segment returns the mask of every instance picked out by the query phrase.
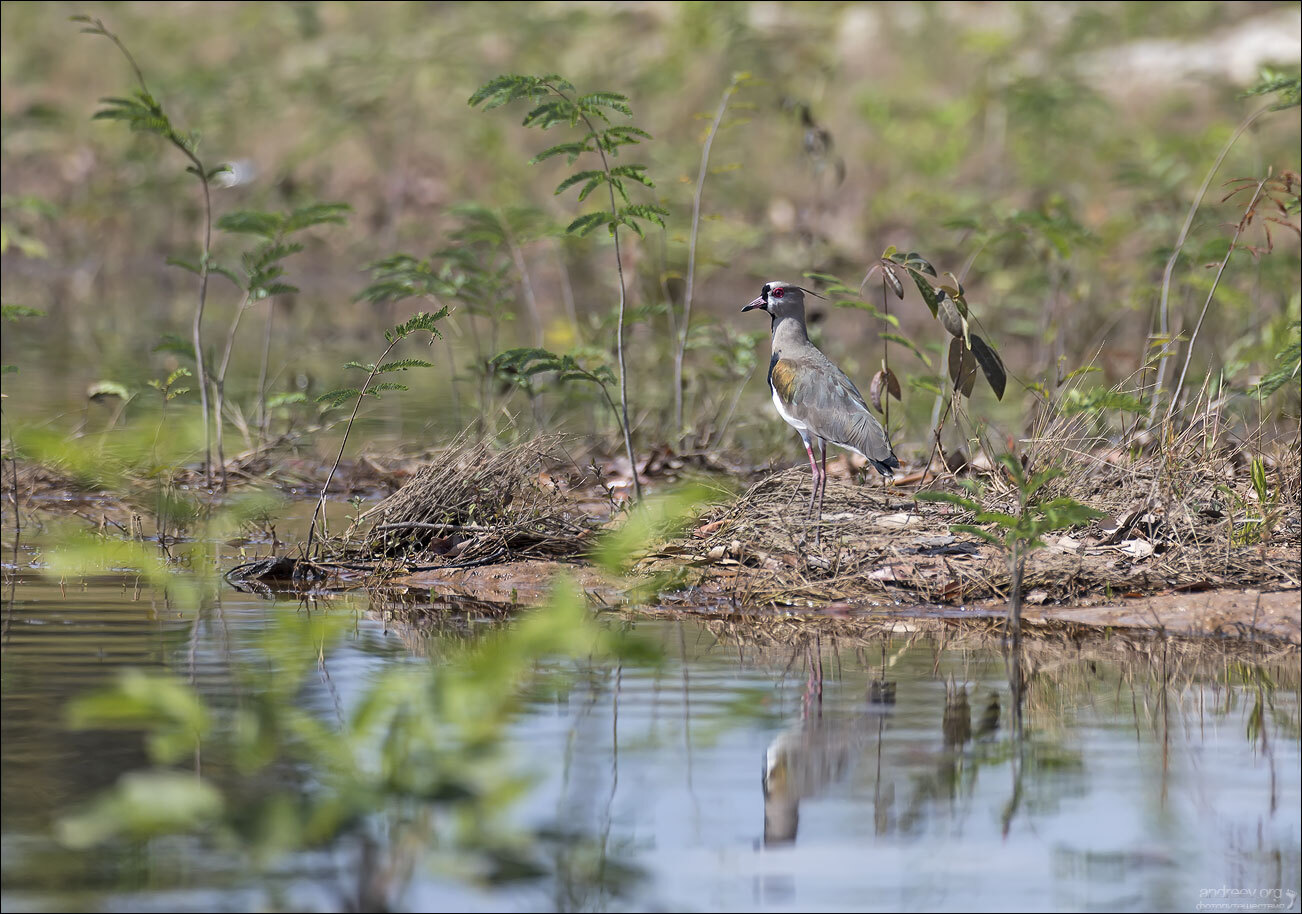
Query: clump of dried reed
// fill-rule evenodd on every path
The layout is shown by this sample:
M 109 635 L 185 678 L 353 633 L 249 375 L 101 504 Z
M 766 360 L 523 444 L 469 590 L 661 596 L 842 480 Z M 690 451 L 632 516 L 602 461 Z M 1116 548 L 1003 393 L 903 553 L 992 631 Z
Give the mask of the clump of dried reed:
M 342 540 L 350 557 L 466 566 L 522 558 L 563 558 L 576 556 L 586 548 L 594 525 L 574 508 L 558 485 L 543 480 L 543 470 L 556 462 L 562 440 L 555 436 L 542 436 L 499 449 L 486 442 L 460 441 L 416 472 L 403 487 L 358 518 Z

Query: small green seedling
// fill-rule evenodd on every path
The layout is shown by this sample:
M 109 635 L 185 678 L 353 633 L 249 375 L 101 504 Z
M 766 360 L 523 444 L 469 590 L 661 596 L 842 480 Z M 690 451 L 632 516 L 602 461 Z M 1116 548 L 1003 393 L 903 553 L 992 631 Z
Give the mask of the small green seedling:
M 397 372 L 417 368 L 433 367 L 431 362 L 420 359 L 403 359 L 386 362 L 386 358 L 397 345 L 412 334 L 420 332 L 428 333 L 432 340 L 441 336 L 436 324 L 448 315 L 447 307 L 433 314 L 421 311 L 404 323 L 387 330 L 385 334 L 387 345 L 375 363 L 349 362 L 343 367 L 366 371 L 367 377 L 360 388 L 342 388 L 333 390 L 318 397 L 318 401 L 330 408 L 338 407 L 352 400 L 353 406 L 338 452 L 321 490 L 311 521 L 305 555 L 310 558 L 319 520 L 325 530 L 324 504 L 329 487 L 341 461 L 362 401 L 369 395 L 379 400 L 381 392 L 407 390 L 407 386 L 394 382 L 372 383 L 377 374 Z
M 1048 483 L 1062 475 L 1063 469 L 1052 467 L 1029 474 L 1015 457 L 1005 455 L 998 459 L 1014 486 L 1019 500 L 1016 514 L 985 510 L 978 499 L 984 490 L 976 481 L 964 480 L 973 498 L 947 492 L 923 491 L 914 496 L 919 501 L 949 503 L 974 514 L 974 524 L 953 524 L 949 529 L 969 533 L 1004 550 L 1012 585 L 1009 604 L 1009 618 L 1014 644 L 1019 643 L 1022 588 L 1027 556 L 1045 545 L 1041 537 L 1051 531 L 1073 527 L 1104 515 L 1066 495 L 1040 502 L 1036 497 Z M 994 525 L 994 530 L 978 525 Z
M 633 117 L 627 96 L 609 91 L 597 91 L 582 95 L 566 80 L 556 75 L 540 76 L 502 75 L 481 86 L 468 100 L 471 107 L 496 108 L 521 100 L 534 106 L 524 117 L 523 126 L 545 129 L 560 125 L 581 131 L 581 138 L 548 147 L 533 158 L 534 163 L 564 155 L 572 166 L 583 155 L 597 154 L 601 168 L 576 171 L 560 182 L 554 191 L 557 195 L 582 184 L 577 199 L 582 203 L 592 192 L 605 188 L 609 209 L 591 211 L 577 216 L 565 231 L 582 238 L 603 225 L 612 236 L 620 291 L 616 343 L 619 377 L 621 424 L 626 452 L 633 469 L 634 496 L 640 501 L 641 489 L 632 446 L 628 406 L 624 337 L 627 293 L 619 230 L 622 225 L 643 237 L 645 222 L 663 227 L 667 210 L 654 203 L 633 203 L 628 190 L 635 184 L 655 188 L 643 164 L 611 164 L 622 147 L 636 145 L 652 137 L 648 132 L 630 124 L 611 124 L 611 114 Z

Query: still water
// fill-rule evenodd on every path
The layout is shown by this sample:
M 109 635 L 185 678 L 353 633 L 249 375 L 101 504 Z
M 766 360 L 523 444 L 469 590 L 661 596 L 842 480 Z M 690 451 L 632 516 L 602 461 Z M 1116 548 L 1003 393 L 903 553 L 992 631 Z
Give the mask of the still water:
M 16 910 L 330 910 L 382 904 L 405 910 L 1197 910 L 1200 903 L 1243 902 L 1298 906 L 1302 828 L 1299 793 L 1299 675 L 1297 654 L 1161 640 L 1033 641 L 1027 646 L 1021 724 L 998 642 L 957 625 L 888 632 L 874 625 L 805 628 L 709 620 L 605 617 L 604 625 L 633 631 L 659 655 L 641 660 L 541 659 L 534 687 L 507 726 L 505 756 L 527 783 L 502 814 L 557 847 L 547 870 L 513 882 L 487 882 L 462 869 L 446 838 L 413 851 L 414 867 L 386 881 L 380 900 L 359 901 L 355 886 L 379 858 L 364 858 L 346 845 L 287 855 L 255 868 L 235 849 L 206 835 L 111 841 L 88 851 L 62 847 L 54 824 L 148 761 L 140 733 L 71 729 L 64 720 L 68 700 L 103 687 L 125 666 L 175 674 L 216 707 L 239 705 L 246 686 L 233 670 L 277 662 L 264 648 L 267 631 L 303 631 L 323 613 L 345 619 L 345 634 L 324 651 L 304 687 L 286 695 L 329 724 L 345 719 L 368 685 L 395 668 L 437 663 L 500 622 L 495 608 L 408 600 L 398 617 L 364 597 L 306 605 L 226 591 L 203 613 L 183 612 L 133 581 L 103 578 L 62 587 L 22 571 L 6 594 L 3 642 L 3 909 Z

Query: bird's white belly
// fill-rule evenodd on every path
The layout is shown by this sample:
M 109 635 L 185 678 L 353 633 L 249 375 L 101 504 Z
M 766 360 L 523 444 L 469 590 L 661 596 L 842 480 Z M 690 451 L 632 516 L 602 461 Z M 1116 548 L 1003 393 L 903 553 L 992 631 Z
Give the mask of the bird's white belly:
M 775 388 L 772 392 L 772 399 L 776 410 L 781 417 L 785 421 L 799 432 L 803 432 L 807 430 L 807 424 L 795 418 L 788 413 Z

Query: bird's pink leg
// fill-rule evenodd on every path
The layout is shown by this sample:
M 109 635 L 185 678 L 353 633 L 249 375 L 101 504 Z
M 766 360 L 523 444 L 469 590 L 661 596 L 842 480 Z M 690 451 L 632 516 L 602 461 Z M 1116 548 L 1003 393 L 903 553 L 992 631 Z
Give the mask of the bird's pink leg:
M 809 439 L 803 439 L 806 449 L 810 464 L 813 483 L 813 488 L 811 492 L 811 499 L 807 509 L 807 514 L 812 514 L 818 493 L 819 485 L 819 475 L 818 468 Z
M 820 438 L 819 442 L 820 446 L 821 465 L 818 508 L 817 521 L 821 522 L 827 477 L 826 464 L 827 459 L 826 450 L 826 441 Z

